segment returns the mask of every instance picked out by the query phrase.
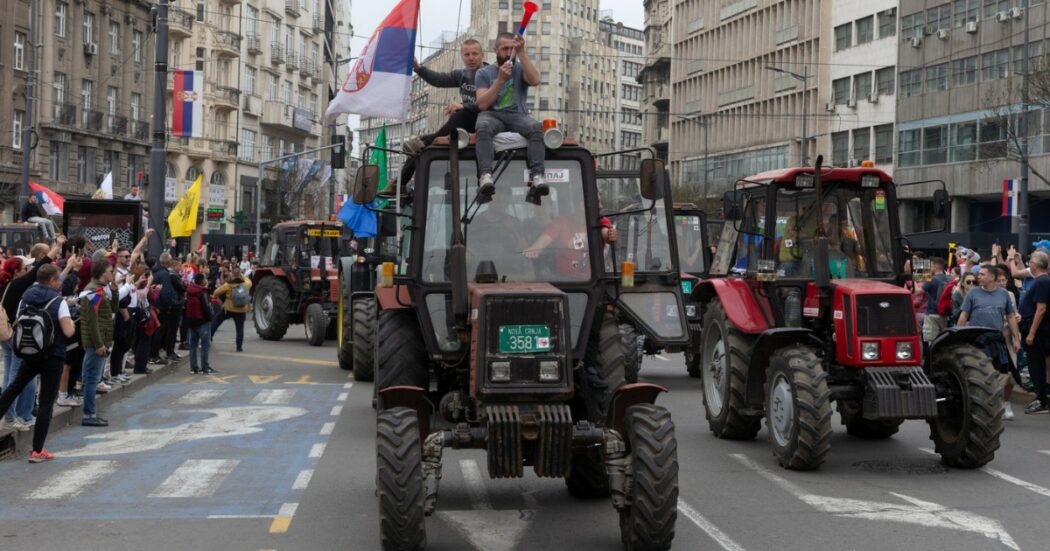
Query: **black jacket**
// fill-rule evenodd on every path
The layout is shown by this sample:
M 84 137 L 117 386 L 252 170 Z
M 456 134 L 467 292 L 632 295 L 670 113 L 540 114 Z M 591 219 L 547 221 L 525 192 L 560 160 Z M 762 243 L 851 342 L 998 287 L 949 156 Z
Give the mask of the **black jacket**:
M 476 71 L 465 68 L 455 69 L 447 73 L 437 72 L 422 66 L 415 71 L 424 81 L 433 86 L 441 88 L 459 88 L 462 102 L 465 108 L 474 111 L 478 111 L 476 103 L 476 88 L 474 82 Z
M 23 206 L 21 212 L 21 217 L 22 221 L 28 221 L 29 218 L 36 217 L 45 217 L 47 216 L 39 204 L 34 204 L 27 201 Z

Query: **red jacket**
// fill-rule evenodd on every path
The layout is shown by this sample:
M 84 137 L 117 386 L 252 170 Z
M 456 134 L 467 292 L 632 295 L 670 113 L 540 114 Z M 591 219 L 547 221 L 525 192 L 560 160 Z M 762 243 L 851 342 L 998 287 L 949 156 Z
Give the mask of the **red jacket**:
M 202 314 L 202 310 L 201 297 L 211 302 L 211 298 L 206 287 L 194 284 L 190 284 L 187 288 L 185 313 L 186 319 L 192 326 L 196 327 L 211 320 L 205 318 Z

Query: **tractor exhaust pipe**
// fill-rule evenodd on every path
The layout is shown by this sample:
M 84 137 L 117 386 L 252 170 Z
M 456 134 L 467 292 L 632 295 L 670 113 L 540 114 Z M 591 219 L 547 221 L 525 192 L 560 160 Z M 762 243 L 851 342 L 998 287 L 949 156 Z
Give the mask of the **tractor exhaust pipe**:
M 818 295 L 821 300 L 821 307 L 824 307 L 828 295 L 827 291 L 830 287 L 830 275 L 828 229 L 824 226 L 823 207 L 824 195 L 822 181 L 822 170 L 823 156 L 818 154 L 814 168 L 814 183 L 816 196 L 817 232 L 816 249 L 815 253 L 814 282 L 818 290 Z
M 453 315 L 457 329 L 462 331 L 466 329 L 468 305 L 467 293 L 465 242 L 461 222 L 459 149 L 454 132 L 449 138 L 449 159 L 450 169 L 446 186 L 451 196 L 451 205 L 452 209 L 451 218 L 453 222 L 450 248 L 449 252 L 450 258 L 451 304 Z

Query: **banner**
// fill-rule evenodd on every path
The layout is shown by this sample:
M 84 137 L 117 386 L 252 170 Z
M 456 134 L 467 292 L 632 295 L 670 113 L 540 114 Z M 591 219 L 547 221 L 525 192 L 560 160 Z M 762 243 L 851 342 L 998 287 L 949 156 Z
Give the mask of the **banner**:
M 336 97 L 331 101 L 325 114 L 326 120 L 346 113 L 403 120 L 408 116 L 413 67 L 413 49 L 415 45 L 416 27 L 420 0 L 401 0 L 378 27 L 362 50 L 360 55 L 350 70 Z
M 202 71 L 177 70 L 173 72 L 172 134 L 177 136 L 198 138 L 202 136 L 203 126 L 203 97 L 204 79 Z
M 1019 197 L 1017 193 L 1019 186 L 1019 180 L 1008 179 L 1010 180 L 1003 180 L 1002 201 L 1002 209 L 1001 216 L 1006 217 L 1015 217 L 1019 216 Z
M 171 237 L 186 237 L 191 235 L 196 228 L 198 207 L 200 198 L 200 191 L 203 175 L 197 177 L 196 181 L 185 193 L 168 216 L 168 224 Z
M 112 180 L 112 172 L 109 171 L 91 198 L 95 199 L 113 199 Z

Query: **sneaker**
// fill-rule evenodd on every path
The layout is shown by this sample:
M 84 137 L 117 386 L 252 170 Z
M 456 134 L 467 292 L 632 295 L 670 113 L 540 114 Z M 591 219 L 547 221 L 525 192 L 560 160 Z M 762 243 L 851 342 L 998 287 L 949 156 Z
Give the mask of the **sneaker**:
M 77 407 L 83 404 L 74 396 L 70 396 L 68 395 L 59 397 L 56 403 L 58 406 L 69 407 Z
M 26 430 L 35 426 L 36 422 L 36 418 L 28 420 L 23 419 L 19 417 L 16 417 L 16 421 L 28 428 Z
M 96 388 L 96 392 L 102 394 L 108 393 L 112 390 L 111 386 L 101 381 Z
M 537 175 L 533 175 L 531 181 L 533 187 L 537 187 L 546 184 L 544 176 L 539 174 Z
M 154 365 L 163 365 L 167 363 L 167 361 L 159 357 L 157 357 L 149 359 L 148 363 Z
M 28 458 L 28 462 L 33 463 L 40 463 L 52 460 L 55 458 L 55 455 L 48 452 L 43 448 L 40 452 L 32 451 L 31 452 Z
M 193 374 L 200 374 L 201 372 L 199 369 L 195 368 L 191 368 L 190 372 Z
M 173 351 L 171 355 L 169 356 L 169 360 L 179 360 L 183 359 L 183 356 Z
M 403 143 L 402 149 L 406 154 L 413 155 L 417 155 L 425 148 L 425 144 L 421 138 L 417 136 L 413 136 Z
M 109 425 L 108 421 L 102 418 L 95 416 L 97 417 L 85 417 L 82 421 L 82 426 L 93 427 L 105 427 Z
M 218 372 L 218 371 L 210 367 L 206 367 L 201 371 L 205 374 L 213 374 Z
M 1025 407 L 1024 412 L 1026 414 L 1047 414 L 1050 410 L 1047 405 L 1047 404 L 1040 400 L 1036 399 L 1031 402 Z
M 19 418 L 12 419 L 8 419 L 4 418 L 0 423 L 0 429 L 7 429 L 15 431 L 23 432 L 29 430 L 29 427 L 25 426 Z
M 491 173 L 483 173 L 479 179 L 478 186 L 490 185 L 493 184 L 493 178 Z
M 131 378 L 129 375 L 122 373 L 116 377 L 117 382 L 123 384 L 130 382 Z
M 1004 406 L 1004 417 L 1003 415 L 1004 420 L 1014 420 L 1015 416 L 1011 404 L 1007 403 Z

